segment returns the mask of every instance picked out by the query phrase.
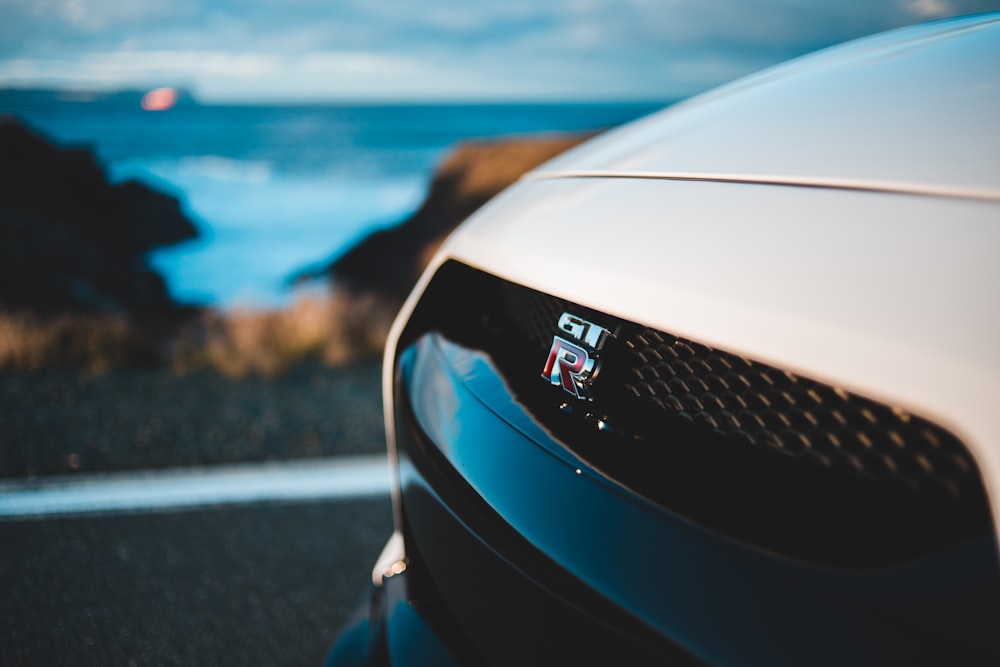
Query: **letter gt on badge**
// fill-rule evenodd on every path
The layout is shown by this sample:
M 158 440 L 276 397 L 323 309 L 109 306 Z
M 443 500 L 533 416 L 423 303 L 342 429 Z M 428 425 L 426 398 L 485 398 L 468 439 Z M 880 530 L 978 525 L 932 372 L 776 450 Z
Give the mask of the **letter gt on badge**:
M 553 385 L 561 385 L 564 390 L 580 399 L 590 399 L 589 387 L 599 367 L 599 359 L 597 354 L 603 346 L 610 332 L 606 329 L 568 313 L 562 313 L 558 323 L 558 329 L 568 337 L 555 335 L 541 376 Z M 573 338 L 574 342 L 566 338 Z

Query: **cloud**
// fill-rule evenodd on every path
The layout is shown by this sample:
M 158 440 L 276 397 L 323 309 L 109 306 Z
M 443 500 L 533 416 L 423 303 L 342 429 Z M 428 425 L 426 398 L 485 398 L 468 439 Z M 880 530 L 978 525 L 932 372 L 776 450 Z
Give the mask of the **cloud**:
M 910 12 L 920 17 L 933 18 L 943 17 L 953 13 L 953 10 L 950 4 L 944 0 L 912 0 L 906 3 Z
M 689 94 L 785 59 L 848 39 L 930 18 L 1000 8 L 1000 0 L 842 0 L 833 4 L 799 0 L 483 0 L 473 3 L 457 0 L 216 0 L 210 3 L 197 0 L 0 0 L 0 85 L 131 86 L 186 85 L 208 99 L 297 97 L 303 98 L 484 97 L 670 98 Z
M 216 87 L 234 93 L 247 84 L 251 85 L 247 97 L 260 96 L 259 87 L 277 88 L 290 95 L 298 85 L 301 97 L 309 98 L 336 93 L 323 84 L 328 81 L 365 78 L 376 84 L 409 76 L 426 74 L 412 60 L 375 53 L 353 52 L 319 52 L 296 54 L 237 53 L 222 51 L 156 51 L 138 52 L 123 51 L 112 53 L 91 53 L 70 61 L 59 59 L 11 59 L 0 63 L 0 82 L 18 85 L 42 83 L 53 86 L 106 88 L 120 86 L 145 88 L 162 85 L 189 87 L 211 91 Z
M 138 52 L 123 51 L 114 53 L 87 53 L 73 60 L 24 58 L 8 60 L 0 63 L 0 81 L 25 83 L 34 79 L 50 83 L 70 83 L 76 80 L 79 84 L 101 86 L 122 83 L 134 85 L 166 78 L 179 78 L 221 74 L 236 78 L 254 78 L 280 71 L 283 65 L 278 58 L 267 54 L 244 54 L 216 51 L 160 52 L 156 51 Z

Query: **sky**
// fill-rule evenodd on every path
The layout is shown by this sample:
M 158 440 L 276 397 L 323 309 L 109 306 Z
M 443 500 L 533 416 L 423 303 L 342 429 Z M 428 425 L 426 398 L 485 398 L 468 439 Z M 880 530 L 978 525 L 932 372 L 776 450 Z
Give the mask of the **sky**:
M 0 0 L 0 87 L 67 88 L 101 90 L 181 87 L 205 102 L 296 101 L 532 101 L 669 100 L 688 96 L 786 59 L 867 34 L 937 18 L 1000 9 L 1000 0 L 221 0 Z

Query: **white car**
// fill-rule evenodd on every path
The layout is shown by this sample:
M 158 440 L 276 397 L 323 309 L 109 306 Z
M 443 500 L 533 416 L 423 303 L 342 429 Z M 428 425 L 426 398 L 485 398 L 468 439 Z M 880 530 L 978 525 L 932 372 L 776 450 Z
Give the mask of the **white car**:
M 397 528 L 374 572 L 371 612 L 334 647 L 331 664 L 708 664 L 717 665 L 1000 664 L 1000 227 L 1000 16 L 980 15 L 893 31 L 793 61 L 608 133 L 525 176 L 460 227 L 440 249 L 394 324 L 385 358 L 384 393 Z

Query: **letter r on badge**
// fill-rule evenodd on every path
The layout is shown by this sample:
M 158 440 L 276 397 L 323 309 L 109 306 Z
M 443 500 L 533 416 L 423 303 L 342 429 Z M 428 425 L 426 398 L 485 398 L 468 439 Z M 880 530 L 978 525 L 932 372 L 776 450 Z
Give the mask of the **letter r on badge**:
M 586 377 L 594 365 L 586 350 L 558 336 L 553 336 L 553 342 L 542 375 L 546 379 L 553 385 L 561 385 L 564 390 L 579 398 L 586 398 L 579 393 Z

